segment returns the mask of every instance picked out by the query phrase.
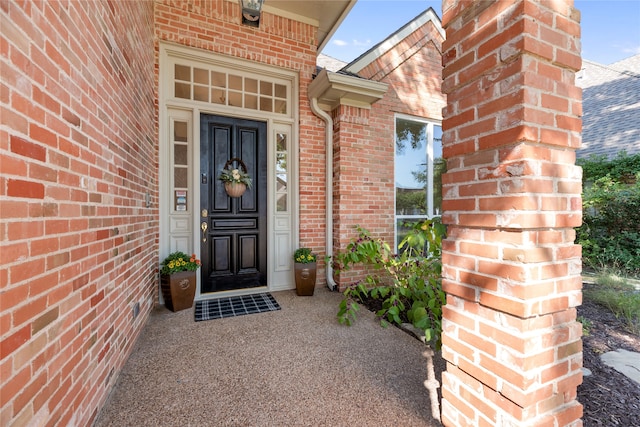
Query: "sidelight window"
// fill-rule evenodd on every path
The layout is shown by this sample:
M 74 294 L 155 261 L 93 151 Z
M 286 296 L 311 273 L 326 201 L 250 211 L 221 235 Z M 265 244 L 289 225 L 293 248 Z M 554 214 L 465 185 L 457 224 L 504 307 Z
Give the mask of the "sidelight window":
M 276 135 L 276 212 L 287 212 L 288 208 L 288 185 L 289 179 L 288 175 L 287 152 L 288 147 L 287 134 L 278 132 Z
M 173 172 L 172 177 L 173 196 L 174 196 L 173 210 L 179 212 L 186 212 L 188 209 L 188 197 L 190 168 L 189 159 L 189 141 L 188 122 L 175 120 L 172 124 L 172 154 L 173 158 L 172 165 Z

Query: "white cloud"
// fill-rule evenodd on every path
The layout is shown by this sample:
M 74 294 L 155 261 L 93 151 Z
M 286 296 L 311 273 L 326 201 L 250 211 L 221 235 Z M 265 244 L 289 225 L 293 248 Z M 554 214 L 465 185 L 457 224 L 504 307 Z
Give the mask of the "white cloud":
M 356 46 L 368 46 L 371 44 L 371 40 L 369 39 L 368 39 L 365 41 L 360 41 L 356 39 L 353 40 L 353 45 Z
M 634 55 L 636 54 L 640 54 L 640 46 L 634 46 L 636 47 L 631 47 L 623 48 L 623 52 L 628 53 L 630 53 Z
M 332 40 L 332 44 L 341 47 L 351 46 L 356 47 L 366 47 L 371 45 L 371 41 L 372 40 L 368 39 L 366 41 L 362 41 L 357 39 L 353 39 L 350 43 L 344 40 L 338 39 L 334 39 L 336 40 Z

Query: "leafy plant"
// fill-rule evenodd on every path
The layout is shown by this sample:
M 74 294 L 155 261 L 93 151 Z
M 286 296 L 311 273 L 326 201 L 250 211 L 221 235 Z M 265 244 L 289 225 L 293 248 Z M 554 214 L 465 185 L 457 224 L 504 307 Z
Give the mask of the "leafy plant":
M 582 328 L 583 334 L 584 336 L 588 336 L 590 335 L 590 331 L 593 326 L 593 322 L 583 316 L 578 316 L 576 320 L 582 324 Z
M 595 182 L 596 180 L 605 176 L 609 176 L 614 181 L 626 183 L 632 183 L 635 179 L 635 175 L 640 169 L 640 154 L 628 155 L 623 149 L 614 159 L 609 160 L 606 155 L 593 155 L 585 159 L 579 159 L 575 162 L 583 168 L 583 182 L 586 184 L 590 182 Z
M 196 271 L 201 265 L 201 261 L 197 259 L 195 253 L 189 256 L 183 252 L 178 251 L 170 254 L 164 259 L 161 265 L 161 275 L 167 275 L 184 271 Z
M 251 188 L 252 184 L 252 180 L 249 174 L 240 169 L 231 169 L 225 168 L 221 170 L 218 179 L 224 182 L 237 183 L 241 183 L 246 184 L 247 188 Z
M 297 263 L 309 263 L 316 262 L 317 256 L 313 254 L 310 248 L 298 248 L 294 253 L 293 259 Z
M 398 254 L 391 251 L 390 246 L 381 239 L 373 239 L 367 230 L 357 227 L 358 237 L 350 242 L 346 249 L 334 256 L 333 265 L 335 271 L 346 271 L 357 265 L 370 267 L 373 272 L 362 281 L 349 285 L 343 294 L 343 299 L 339 305 L 338 318 L 341 324 L 351 325 L 356 319 L 360 303 L 369 298 L 381 300 L 382 308 L 375 313 L 383 326 L 393 323 L 399 325 L 406 320 L 424 332 L 426 341 L 432 343 L 437 350 L 441 345 L 442 319 L 442 307 L 445 303 L 445 295 L 441 286 L 441 242 L 446 229 L 438 220 L 426 220 L 412 224 L 410 231 L 400 244 Z
M 640 275 L 640 154 L 632 156 L 621 153 L 618 157 L 610 161 L 603 157 L 596 157 L 580 161 L 584 171 L 583 212 L 583 224 L 577 231 L 576 242 L 583 246 L 583 260 L 585 265 L 596 270 L 615 268 L 630 276 Z
M 585 297 L 609 309 L 619 319 L 623 320 L 630 331 L 636 334 L 640 334 L 640 291 L 630 284 L 626 279 L 606 274 L 600 276 L 596 279 L 597 289 L 585 290 Z

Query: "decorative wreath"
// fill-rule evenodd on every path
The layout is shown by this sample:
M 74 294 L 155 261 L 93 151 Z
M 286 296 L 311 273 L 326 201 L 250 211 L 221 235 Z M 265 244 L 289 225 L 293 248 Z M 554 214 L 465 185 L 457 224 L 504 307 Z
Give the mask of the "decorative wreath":
M 244 162 L 240 158 L 234 157 L 226 162 L 218 177 L 218 179 L 226 183 L 244 184 L 250 189 L 252 185 L 252 180 L 250 176 L 247 172 L 247 168 Z M 231 168 L 234 162 L 238 163 L 238 168 Z

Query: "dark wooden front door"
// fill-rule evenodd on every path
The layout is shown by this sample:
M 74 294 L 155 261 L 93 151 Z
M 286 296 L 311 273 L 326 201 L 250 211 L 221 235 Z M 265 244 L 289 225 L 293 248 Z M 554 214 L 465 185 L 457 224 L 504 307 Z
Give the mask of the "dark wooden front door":
M 200 220 L 201 226 L 201 246 L 202 268 L 201 292 L 205 293 L 263 286 L 267 285 L 267 258 L 266 249 L 267 223 L 266 214 L 267 192 L 267 150 L 266 123 L 202 114 L 201 119 L 201 138 L 200 142 L 201 156 L 200 194 L 201 202 Z M 244 163 L 254 185 L 238 198 L 228 197 L 223 182 L 217 179 L 226 162 L 234 158 L 239 158 Z

